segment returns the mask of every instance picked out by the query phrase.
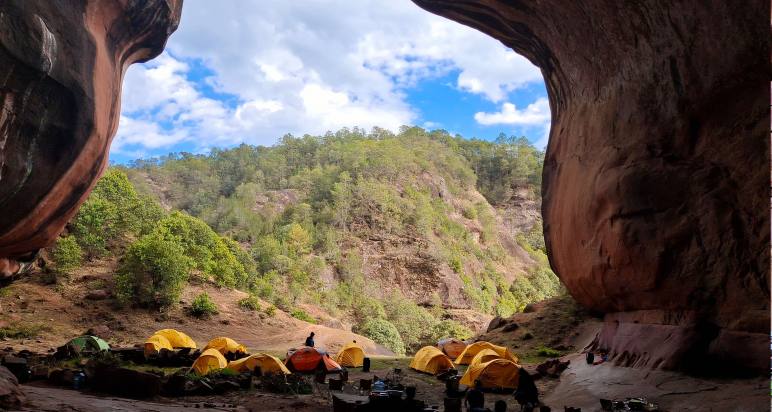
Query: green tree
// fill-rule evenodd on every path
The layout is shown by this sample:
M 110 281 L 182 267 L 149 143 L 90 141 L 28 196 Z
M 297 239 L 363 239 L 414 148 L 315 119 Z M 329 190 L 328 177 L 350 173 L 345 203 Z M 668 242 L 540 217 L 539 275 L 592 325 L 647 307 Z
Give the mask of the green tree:
M 157 234 L 152 234 L 144 236 L 132 244 L 128 249 L 120 265 L 116 278 L 115 295 L 122 304 L 136 303 L 142 306 L 155 307 L 164 307 L 172 305 L 179 300 L 180 295 L 187 281 L 190 270 L 194 267 L 193 261 L 185 255 L 183 246 L 172 240 L 167 240 Z
M 55 270 L 58 272 L 67 274 L 72 272 L 76 268 L 80 267 L 82 260 L 82 251 L 80 247 L 72 235 L 58 238 L 52 251 L 51 257 L 54 263 Z
M 385 319 L 371 319 L 366 321 L 359 331 L 359 333 L 386 347 L 399 356 L 404 356 L 405 352 L 405 347 L 398 331 L 394 325 Z

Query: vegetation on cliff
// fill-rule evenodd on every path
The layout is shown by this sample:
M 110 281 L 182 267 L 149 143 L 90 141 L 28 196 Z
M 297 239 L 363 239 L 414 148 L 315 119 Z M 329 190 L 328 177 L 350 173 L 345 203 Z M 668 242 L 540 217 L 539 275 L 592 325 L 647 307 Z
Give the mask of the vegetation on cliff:
M 330 314 L 350 321 L 354 329 L 400 353 L 447 335 L 464 337 L 472 332 L 448 316 L 449 297 L 434 293 L 421 300 L 421 276 L 438 280 L 441 275 L 457 279 L 466 305 L 480 312 L 508 316 L 530 303 L 559 293 L 559 282 L 548 268 L 539 221 L 529 232 L 517 235 L 517 243 L 535 262 L 517 277 L 507 273 L 514 259 L 502 244 L 495 207 L 505 207 L 516 188 L 525 188 L 538 197 L 543 155 L 524 139 L 501 136 L 496 141 L 468 140 L 439 131 L 428 132 L 418 128 L 403 128 L 398 135 L 378 128 L 369 133 L 346 129 L 321 136 L 285 137 L 274 147 L 239 146 L 228 150 L 214 150 L 208 155 L 177 154 L 109 169 L 70 225 L 70 237 L 61 239 L 53 259 L 64 270 L 72 270 L 73 261 L 81 252 L 88 260 L 110 253 L 122 256 L 116 281 L 116 295 L 122 303 L 161 307 L 175 303 L 190 277 L 248 291 L 303 320 L 316 321 L 298 306 L 307 302 L 323 308 Z M 411 284 L 390 285 L 376 275 L 374 244 L 391 256 L 404 252 L 408 272 L 416 274 Z

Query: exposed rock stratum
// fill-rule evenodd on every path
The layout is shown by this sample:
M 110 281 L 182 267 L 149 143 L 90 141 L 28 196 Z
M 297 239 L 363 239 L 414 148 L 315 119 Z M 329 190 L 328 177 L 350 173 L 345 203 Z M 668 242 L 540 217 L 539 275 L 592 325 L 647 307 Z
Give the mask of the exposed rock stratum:
M 149 60 L 162 52 L 168 37 L 177 27 L 182 9 L 182 0 L 52 0 L 46 1 L 4 0 L 0 5 L 0 168 L 0 279 L 19 270 L 18 260 L 26 258 L 54 240 L 85 199 L 106 165 L 110 143 L 116 131 L 120 110 L 120 97 L 123 75 L 129 64 Z
M 578 303 L 607 315 L 605 325 L 593 345 L 611 350 L 612 359 L 623 365 L 682 369 L 721 359 L 720 365 L 735 365 L 746 371 L 768 369 L 769 317 L 769 134 L 770 21 L 758 14 L 769 9 L 769 2 L 683 1 L 658 2 L 578 1 L 414 0 L 420 7 L 485 32 L 521 54 L 541 68 L 549 94 L 552 123 L 543 176 L 543 219 L 551 265 Z

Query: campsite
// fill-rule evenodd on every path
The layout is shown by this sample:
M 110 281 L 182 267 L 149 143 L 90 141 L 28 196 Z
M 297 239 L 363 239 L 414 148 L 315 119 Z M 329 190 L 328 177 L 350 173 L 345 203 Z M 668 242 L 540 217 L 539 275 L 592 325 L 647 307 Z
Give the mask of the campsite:
M 164 411 L 419 412 L 758 411 L 770 408 L 771 117 L 770 1 L 427 0 L 0 0 L 0 411 Z

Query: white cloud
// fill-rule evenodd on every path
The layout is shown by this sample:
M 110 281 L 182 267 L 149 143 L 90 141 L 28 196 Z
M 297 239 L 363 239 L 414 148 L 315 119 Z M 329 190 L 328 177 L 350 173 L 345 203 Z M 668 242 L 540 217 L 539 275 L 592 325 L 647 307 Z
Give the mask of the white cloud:
M 507 102 L 502 105 L 500 111 L 492 113 L 479 112 L 475 113 L 474 117 L 477 122 L 483 125 L 494 125 L 498 124 L 517 125 L 542 125 L 550 122 L 550 110 L 548 102 L 546 98 L 541 98 L 530 104 L 523 110 L 519 110 L 514 104 Z
M 284 134 L 318 134 L 348 126 L 396 128 L 403 124 L 413 124 L 418 118 L 417 111 L 406 101 L 406 91 L 422 79 L 458 72 L 454 86 L 463 91 L 479 95 L 493 102 L 502 102 L 511 91 L 542 79 L 538 69 L 497 41 L 473 29 L 425 12 L 408 1 L 374 0 L 312 0 L 302 1 L 268 0 L 260 2 L 187 0 L 184 7 L 180 26 L 167 45 L 168 52 L 147 64 L 131 66 L 126 75 L 123 99 L 123 114 L 114 150 L 125 152 L 139 148 L 166 148 L 184 141 L 200 150 L 235 143 L 271 144 Z

